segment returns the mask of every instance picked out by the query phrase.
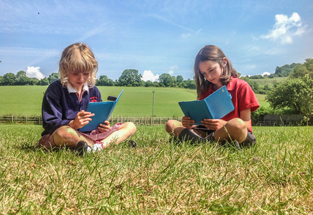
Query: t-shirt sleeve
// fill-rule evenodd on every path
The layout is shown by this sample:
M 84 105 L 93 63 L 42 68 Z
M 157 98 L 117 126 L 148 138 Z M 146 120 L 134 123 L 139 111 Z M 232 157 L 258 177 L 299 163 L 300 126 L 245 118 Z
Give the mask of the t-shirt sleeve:
M 247 109 L 251 109 L 251 112 L 253 112 L 259 108 L 260 106 L 256 97 L 252 89 L 248 83 L 244 83 L 241 87 L 238 92 L 239 111 L 240 112 Z

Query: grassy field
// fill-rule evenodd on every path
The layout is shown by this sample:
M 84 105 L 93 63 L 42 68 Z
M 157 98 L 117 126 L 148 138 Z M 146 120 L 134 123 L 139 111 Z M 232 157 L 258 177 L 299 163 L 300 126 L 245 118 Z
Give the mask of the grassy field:
M 222 147 L 214 144 L 208 145 L 191 146 L 187 144 L 176 145 L 170 140 L 163 127 L 153 126 L 139 127 L 132 139 L 137 142 L 137 148 L 131 148 L 122 143 L 118 146 L 113 146 L 106 150 L 82 157 L 76 156 L 68 150 L 49 153 L 36 148 L 36 142 L 40 138 L 41 126 L 31 125 L 0 125 L 0 201 L 0 214 L 313 214 L 313 208 L 313 151 L 312 142 L 313 136 L 311 127 L 254 127 L 254 132 L 259 140 L 257 146 L 239 151 L 230 146 Z
M 266 77 L 263 79 L 250 79 L 258 83 L 260 87 L 264 87 L 265 85 L 269 85 L 270 87 L 274 85 L 274 83 L 278 83 L 287 79 L 289 77 L 280 77 L 270 78 Z
M 165 117 L 182 116 L 182 112 L 178 104 L 179 101 L 196 100 L 196 91 L 192 90 L 177 88 L 157 88 L 135 87 L 99 87 L 103 100 L 106 100 L 107 96 L 111 95 L 114 96 L 118 96 L 121 90 L 124 89 L 122 96 L 113 113 L 113 116 L 131 116 L 135 117 L 142 116 L 152 116 L 153 98 L 153 90 L 155 95 L 154 115 L 157 117 Z M 47 87 L 45 86 L 0 86 L 0 102 L 1 106 L 0 111 L 0 115 L 6 115 L 37 116 L 41 115 L 41 106 L 44 93 Z M 257 95 L 259 101 L 262 106 L 268 106 L 268 103 L 264 99 L 264 95 Z

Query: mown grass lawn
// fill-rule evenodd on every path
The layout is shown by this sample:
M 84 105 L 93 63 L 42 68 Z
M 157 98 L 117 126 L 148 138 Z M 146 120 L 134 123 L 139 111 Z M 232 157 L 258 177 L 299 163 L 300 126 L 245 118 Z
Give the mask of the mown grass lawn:
M 119 116 L 128 117 L 126 116 L 139 117 L 147 116 L 151 117 L 153 112 L 155 117 L 180 117 L 184 115 L 178 104 L 179 101 L 185 101 L 196 100 L 196 91 L 187 89 L 177 88 L 147 87 L 108 87 L 100 86 L 99 89 L 102 95 L 102 98 L 105 102 L 109 95 L 114 96 L 118 96 L 122 89 L 125 89 L 116 107 L 113 112 L 114 117 Z M 25 116 L 41 116 L 41 108 L 43 96 L 47 86 L 0 86 L 0 94 L 1 92 L 0 101 L 0 116 L 4 115 Z M 256 95 L 262 107 L 263 106 L 268 106 L 268 104 L 265 100 L 265 95 Z M 154 112 L 153 109 L 153 90 L 155 95 L 154 108 Z
M 259 140 L 257 146 L 239 151 L 230 146 L 222 147 L 215 144 L 207 145 L 191 146 L 187 144 L 176 145 L 167 135 L 163 126 L 139 126 L 136 133 L 132 138 L 137 142 L 137 148 L 131 148 L 122 143 L 118 146 L 113 146 L 103 151 L 81 157 L 76 156 L 68 150 L 49 153 L 36 148 L 36 142 L 40 138 L 41 126 L 31 125 L 14 125 L 0 124 L 0 131 L 0 208 L 1 214 L 163 214 L 313 214 L 313 165 L 312 140 L 313 136 L 311 127 L 254 127 L 254 132 Z

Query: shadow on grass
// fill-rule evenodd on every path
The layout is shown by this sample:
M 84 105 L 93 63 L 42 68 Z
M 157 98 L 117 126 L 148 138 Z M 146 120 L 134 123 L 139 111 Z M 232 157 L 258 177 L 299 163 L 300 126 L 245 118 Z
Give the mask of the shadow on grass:
M 236 141 L 227 141 L 223 143 L 214 141 L 215 142 L 210 142 L 202 143 L 204 142 L 195 143 L 191 143 L 191 141 L 181 141 L 177 139 L 172 136 L 170 136 L 168 142 L 171 144 L 178 146 L 187 145 L 192 146 L 196 146 L 205 145 L 222 149 L 226 149 L 234 151 L 240 152 L 243 150 L 250 148 L 255 149 L 257 144 L 251 145 L 242 145 L 240 144 Z

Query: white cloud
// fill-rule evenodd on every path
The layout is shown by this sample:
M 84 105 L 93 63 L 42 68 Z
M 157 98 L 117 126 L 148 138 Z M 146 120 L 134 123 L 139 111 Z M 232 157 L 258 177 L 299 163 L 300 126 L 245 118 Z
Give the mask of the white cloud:
M 159 74 L 155 75 L 150 71 L 152 70 L 145 70 L 143 73 L 142 78 L 140 78 L 144 81 L 148 81 L 149 80 L 153 82 L 158 80 L 159 79 L 159 75 L 157 75 Z
M 40 80 L 44 78 L 45 77 L 40 71 L 40 67 L 32 67 L 28 66 L 26 72 L 26 76 L 29 77 L 34 77 Z
M 275 17 L 276 21 L 274 25 L 272 30 L 266 35 L 259 36 L 263 39 L 270 39 L 275 41 L 277 40 L 281 42 L 283 44 L 289 44 L 293 43 L 293 38 L 296 36 L 300 36 L 306 32 L 306 26 L 303 26 L 299 14 L 294 12 L 291 17 L 288 18 L 288 16 L 281 14 L 277 14 Z
M 171 75 L 175 74 L 174 73 L 174 69 L 175 70 L 179 67 L 176 65 L 172 66 L 171 66 L 168 73 Z
M 265 72 L 261 74 L 262 76 L 269 75 L 272 73 L 266 72 Z

